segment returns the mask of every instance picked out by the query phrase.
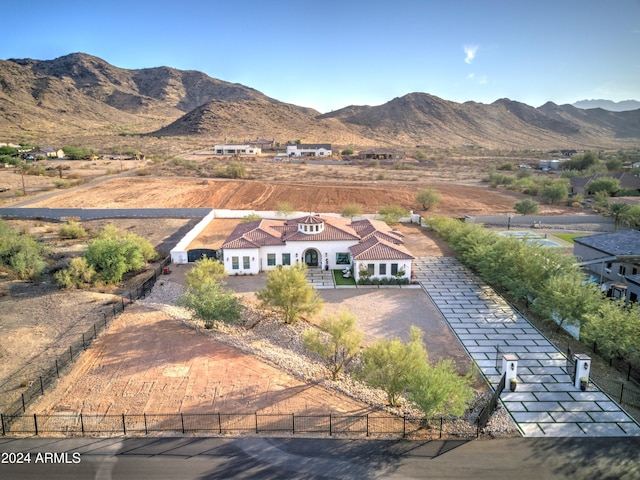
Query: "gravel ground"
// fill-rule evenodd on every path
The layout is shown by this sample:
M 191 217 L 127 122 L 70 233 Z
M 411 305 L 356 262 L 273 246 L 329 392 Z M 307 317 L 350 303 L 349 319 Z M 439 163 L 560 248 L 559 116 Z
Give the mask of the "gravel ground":
M 214 330 L 204 330 L 202 322 L 193 319 L 189 311 L 176 305 L 177 298 L 184 292 L 184 286 L 169 280 L 161 280 L 154 288 L 152 294 L 140 302 L 147 306 L 161 311 L 193 328 L 197 329 L 218 341 L 260 358 L 305 381 L 315 383 L 336 391 L 375 407 L 395 414 L 420 417 L 422 412 L 412 407 L 404 398 L 399 408 L 391 408 L 386 403 L 386 394 L 380 390 L 374 389 L 352 379 L 348 375 L 337 381 L 332 381 L 328 370 L 319 359 L 309 355 L 303 348 L 301 338 L 304 331 L 315 326 L 303 320 L 293 325 L 285 325 L 274 315 L 267 315 L 255 305 L 245 301 L 246 307 L 242 325 L 232 326 L 221 324 Z M 519 435 L 517 428 L 508 413 L 500 407 L 492 417 L 484 432 L 488 437 L 503 437 Z M 490 395 L 485 392 L 478 395 L 463 420 L 449 425 L 459 431 L 465 431 L 471 435 L 475 432 L 474 421 Z

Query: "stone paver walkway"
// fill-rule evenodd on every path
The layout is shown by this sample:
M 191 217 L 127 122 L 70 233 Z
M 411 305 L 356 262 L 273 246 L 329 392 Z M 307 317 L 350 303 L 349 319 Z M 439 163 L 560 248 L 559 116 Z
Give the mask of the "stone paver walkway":
M 441 312 L 465 348 L 494 387 L 501 379 L 502 354 L 515 354 L 518 358 L 518 386 L 516 392 L 504 391 L 500 399 L 526 437 L 640 436 L 640 426 L 604 393 L 592 384 L 586 392 L 575 387 L 565 369 L 566 357 L 537 330 L 489 287 L 454 258 L 448 257 L 416 258 L 413 265 L 416 278 Z
M 317 289 L 335 288 L 335 285 L 332 272 L 331 270 L 326 270 L 319 268 L 308 268 L 306 274 L 307 279 L 312 286 Z

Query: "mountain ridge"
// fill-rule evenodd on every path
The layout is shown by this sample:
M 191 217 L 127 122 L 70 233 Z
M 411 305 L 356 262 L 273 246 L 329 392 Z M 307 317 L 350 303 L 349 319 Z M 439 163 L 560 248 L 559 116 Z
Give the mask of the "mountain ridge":
M 326 142 L 341 144 L 404 146 L 429 145 L 440 147 L 471 145 L 488 147 L 535 148 L 574 148 L 615 147 L 640 144 L 640 111 L 611 112 L 601 109 L 580 109 L 571 105 L 559 105 L 549 102 L 538 108 L 504 98 L 489 104 L 474 102 L 456 103 L 427 93 L 413 92 L 376 106 L 351 105 L 323 115 L 311 108 L 289 104 L 267 96 L 253 88 L 213 78 L 197 70 L 180 70 L 165 66 L 139 69 L 122 69 L 94 56 L 82 53 L 73 53 L 51 60 L 14 59 L 0 60 L 0 125 L 7 134 L 18 132 L 39 136 L 50 136 L 63 131 L 71 136 L 96 131 L 118 131 L 162 137 L 210 137 L 221 141 L 225 139 L 274 138 L 282 142 L 299 139 L 309 143 Z

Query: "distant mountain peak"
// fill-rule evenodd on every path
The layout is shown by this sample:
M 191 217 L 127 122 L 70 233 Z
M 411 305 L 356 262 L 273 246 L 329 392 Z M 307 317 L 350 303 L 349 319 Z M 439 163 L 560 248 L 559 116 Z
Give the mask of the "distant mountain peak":
M 635 110 L 640 109 L 640 101 L 632 100 L 627 100 L 618 102 L 602 99 L 593 99 L 589 100 L 583 100 L 573 103 L 572 105 L 577 108 L 584 109 L 600 108 L 604 110 L 617 112 Z

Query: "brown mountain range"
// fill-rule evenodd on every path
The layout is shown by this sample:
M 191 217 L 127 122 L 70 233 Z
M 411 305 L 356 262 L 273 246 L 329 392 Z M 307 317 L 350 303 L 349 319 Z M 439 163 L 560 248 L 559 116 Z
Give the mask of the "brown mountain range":
M 352 106 L 322 115 L 312 109 L 285 103 L 268 97 L 254 89 L 212 78 L 199 71 L 185 71 L 164 67 L 129 70 L 113 66 L 98 57 L 76 53 L 48 61 L 25 59 L 0 61 L 0 128 L 9 137 L 29 135 L 33 139 L 90 135 L 98 132 L 115 134 L 123 132 L 159 136 L 192 136 L 241 141 L 256 137 L 273 138 L 281 142 L 298 139 L 304 142 L 329 142 L 338 144 L 411 146 L 424 145 L 443 147 L 466 145 L 519 148 L 615 148 L 640 144 L 640 110 L 613 112 L 600 109 L 582 110 L 569 105 L 546 104 L 538 108 L 504 98 L 491 104 L 451 102 L 425 93 L 412 93 L 378 106 Z

